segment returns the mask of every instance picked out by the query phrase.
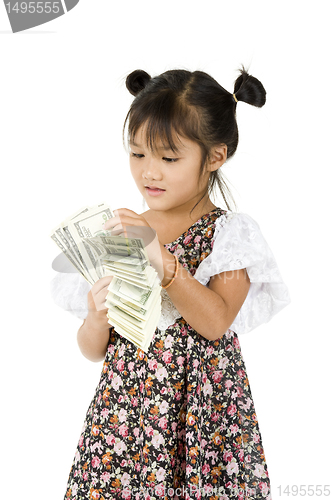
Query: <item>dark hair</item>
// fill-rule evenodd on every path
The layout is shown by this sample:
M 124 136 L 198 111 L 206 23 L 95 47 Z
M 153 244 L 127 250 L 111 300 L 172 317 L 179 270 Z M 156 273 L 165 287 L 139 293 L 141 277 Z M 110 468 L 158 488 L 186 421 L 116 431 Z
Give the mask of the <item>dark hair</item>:
M 153 78 L 143 70 L 135 70 L 126 77 L 126 87 L 135 98 L 126 117 L 123 128 L 123 139 L 128 118 L 128 140 L 133 139 L 141 125 L 146 124 L 146 142 L 153 151 L 157 139 L 159 139 L 176 153 L 176 146 L 173 139 L 174 132 L 199 144 L 202 154 L 200 174 L 202 174 L 206 161 L 209 160 L 212 148 L 222 144 L 227 144 L 227 159 L 231 158 L 237 149 L 238 141 L 238 131 L 236 119 L 236 106 L 238 100 L 261 108 L 266 102 L 266 92 L 261 82 L 251 75 L 242 67 L 234 86 L 235 100 L 232 94 L 219 85 L 211 76 L 202 71 L 170 70 Z M 197 206 L 207 193 L 211 193 L 216 183 L 219 188 L 228 209 L 231 210 L 224 193 L 227 191 L 236 206 L 230 191 L 218 169 L 210 173 L 207 191 L 192 210 Z

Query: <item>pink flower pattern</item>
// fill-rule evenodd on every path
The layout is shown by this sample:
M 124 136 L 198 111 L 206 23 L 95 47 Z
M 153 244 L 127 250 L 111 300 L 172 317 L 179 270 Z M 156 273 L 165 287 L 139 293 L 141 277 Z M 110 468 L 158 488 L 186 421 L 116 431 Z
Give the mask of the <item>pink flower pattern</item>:
M 230 330 L 220 339 L 210 342 L 197 332 L 181 317 L 164 332 L 157 328 L 147 354 L 110 328 L 110 337 L 99 383 L 86 415 L 68 480 L 65 499 L 82 500 L 136 500 L 143 499 L 186 500 L 203 498 L 231 500 L 271 500 L 269 477 L 259 428 L 244 361 L 236 332 Z M 217 208 L 202 217 L 175 241 L 164 246 L 177 255 L 181 264 L 193 275 L 201 261 L 214 249 L 212 239 L 216 219 L 226 212 Z

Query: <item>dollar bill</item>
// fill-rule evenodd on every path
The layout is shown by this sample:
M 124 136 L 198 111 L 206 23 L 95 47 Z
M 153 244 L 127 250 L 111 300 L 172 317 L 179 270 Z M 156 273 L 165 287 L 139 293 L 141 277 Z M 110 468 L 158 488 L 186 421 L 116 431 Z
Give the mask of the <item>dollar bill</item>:
M 161 314 L 161 293 L 160 281 L 156 271 L 150 264 L 143 238 L 130 238 L 112 235 L 110 231 L 103 230 L 102 225 L 115 214 L 105 202 L 91 207 L 83 207 L 77 211 L 52 230 L 50 236 L 70 262 L 91 285 L 106 275 L 112 275 L 113 279 L 108 288 L 108 294 L 106 299 L 107 317 L 110 325 L 121 335 L 139 347 L 147 352 Z

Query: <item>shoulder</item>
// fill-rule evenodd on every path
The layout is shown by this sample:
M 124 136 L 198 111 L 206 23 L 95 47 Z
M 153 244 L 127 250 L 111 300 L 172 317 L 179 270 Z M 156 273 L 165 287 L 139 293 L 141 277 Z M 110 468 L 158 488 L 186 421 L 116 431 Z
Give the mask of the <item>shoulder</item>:
M 215 221 L 215 230 L 213 236 L 211 253 L 200 263 L 194 276 L 202 285 L 207 285 L 211 277 L 224 272 L 245 269 L 251 283 L 248 295 L 234 323 L 234 330 L 238 333 L 244 333 L 251 330 L 263 322 L 267 321 L 275 314 L 289 303 L 290 299 L 287 287 L 283 281 L 275 258 L 261 231 L 259 224 L 248 214 L 225 211 Z

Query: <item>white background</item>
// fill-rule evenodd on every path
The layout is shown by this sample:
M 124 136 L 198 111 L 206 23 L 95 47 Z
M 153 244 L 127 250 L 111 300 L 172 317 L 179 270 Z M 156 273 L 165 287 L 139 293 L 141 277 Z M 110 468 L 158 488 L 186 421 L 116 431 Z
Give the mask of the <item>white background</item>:
M 331 228 L 331 74 L 329 2 L 325 1 L 174 1 L 140 1 L 82 0 L 72 11 L 56 20 L 24 32 L 12 34 L 4 5 L 0 4 L 1 76 L 0 80 L 1 184 L 1 286 L 2 292 L 1 421 L 2 498 L 62 500 L 85 414 L 99 380 L 102 364 L 90 362 L 80 353 L 75 336 L 81 321 L 53 303 L 48 289 L 53 276 L 52 261 L 60 252 L 49 237 L 51 229 L 82 206 L 106 202 L 114 209 L 124 207 L 143 213 L 142 198 L 130 176 L 127 155 L 122 144 L 122 125 L 133 98 L 125 88 L 125 78 L 134 69 L 143 69 L 154 76 L 169 69 L 180 68 L 206 71 L 230 92 L 242 63 L 267 89 L 267 104 L 261 110 L 240 102 L 237 111 L 240 139 L 237 155 L 223 168 L 240 211 L 247 213 L 257 221 L 274 254 L 293 302 L 267 324 L 240 338 L 263 441 L 272 487 L 272 499 L 291 498 L 279 491 L 289 485 L 325 485 L 331 483 L 330 378 L 331 353 L 331 290 L 330 286 Z M 214 204 L 225 207 L 219 195 Z

